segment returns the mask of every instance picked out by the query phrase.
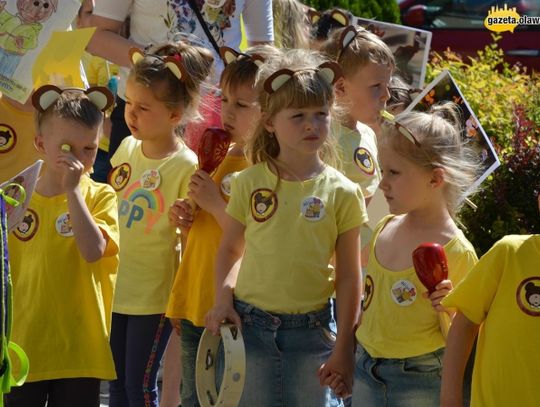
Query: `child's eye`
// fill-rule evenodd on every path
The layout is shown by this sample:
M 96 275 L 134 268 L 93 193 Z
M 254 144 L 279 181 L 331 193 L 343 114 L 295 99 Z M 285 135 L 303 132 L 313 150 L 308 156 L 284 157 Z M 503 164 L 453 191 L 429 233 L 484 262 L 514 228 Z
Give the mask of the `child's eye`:
M 227 103 L 228 101 L 228 99 L 227 98 L 222 96 L 221 98 L 221 102 L 223 103 Z
M 319 116 L 327 117 L 330 114 L 326 111 L 321 111 L 317 113 Z
M 398 175 L 399 173 L 399 171 L 393 170 L 389 170 L 389 173 L 392 175 Z

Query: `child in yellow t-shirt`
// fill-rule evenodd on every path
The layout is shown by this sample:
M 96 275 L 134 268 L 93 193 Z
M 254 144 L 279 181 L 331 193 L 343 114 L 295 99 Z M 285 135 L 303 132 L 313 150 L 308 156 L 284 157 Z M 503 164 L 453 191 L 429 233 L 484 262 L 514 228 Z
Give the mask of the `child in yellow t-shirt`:
M 450 103 L 434 106 L 429 113 L 405 113 L 386 123 L 379 140 L 379 156 L 383 177 L 380 184 L 392 215 L 383 218 L 374 231 L 365 281 L 363 311 L 360 325 L 356 333 L 358 349 L 352 405 L 398 405 L 406 407 L 432 407 L 438 404 L 440 392 L 440 378 L 445 340 L 441 332 L 437 312 L 447 312 L 440 304 L 455 283 L 459 282 L 477 261 L 474 249 L 453 221 L 465 194 L 475 178 L 477 165 L 468 157 L 474 157 L 461 142 L 456 105 Z M 412 266 L 412 251 L 424 242 L 438 243 L 444 247 L 448 260 L 449 277 L 437 285 L 436 290 L 428 297 Z
M 193 118 L 198 106 L 201 85 L 211 71 L 213 57 L 209 50 L 181 42 L 153 46 L 146 52 L 132 49 L 131 54 L 133 65 L 127 80 L 125 120 L 132 134 L 124 139 L 111 160 L 113 167 L 109 175 L 109 182 L 117 192 L 119 204 L 119 221 L 122 244 L 118 277 L 114 300 L 111 343 L 118 379 L 110 383 L 110 406 L 129 405 L 157 405 L 157 370 L 171 332 L 171 327 L 164 314 L 177 267 L 176 228 L 168 223 L 167 210 L 177 199 L 186 197 L 191 176 L 196 171 L 197 157 L 185 144 L 178 133 L 178 126 Z
M 224 220 L 223 235 L 216 259 L 216 306 L 206 315 L 206 327 L 216 335 L 223 320 L 228 320 L 241 327 L 246 349 L 246 379 L 240 406 L 285 405 L 325 406 L 330 397 L 330 388 L 319 385 L 321 380 L 332 374 L 341 373 L 347 386 L 339 396 L 352 391 L 354 327 L 358 317 L 361 279 L 359 265 L 359 228 L 366 220 L 364 200 L 360 188 L 324 161 L 331 159 L 333 151 L 329 137 L 331 112 L 334 99 L 333 84 L 339 75 L 339 67 L 313 51 L 289 50 L 280 58 L 269 59 L 260 69 L 257 79 L 262 117 L 248 146 L 248 158 L 255 164 L 232 177 L 231 196 Z M 335 288 L 339 308 L 337 338 L 331 330 L 333 320 L 329 301 Z M 335 280 L 329 262 L 335 252 Z M 241 259 L 240 269 L 236 271 L 236 263 Z
M 442 302 L 445 307 L 458 308 L 450 329 L 443 364 L 441 407 L 456 407 L 462 405 L 462 390 L 461 386 L 465 364 L 476 336 L 479 331 L 473 376 L 471 407 L 492 406 L 516 406 L 531 407 L 539 405 L 540 393 L 538 382 L 540 375 L 540 354 L 537 347 L 540 342 L 539 320 L 540 316 L 540 235 L 515 235 L 504 237 L 491 248 L 465 278 Z M 540 194 L 537 202 L 540 209 Z
M 12 339 L 24 349 L 29 358 L 30 370 L 26 383 L 21 388 L 14 388 L 5 397 L 8 406 L 89 406 L 99 405 L 99 385 L 101 379 L 107 380 L 116 377 L 109 342 L 113 290 L 118 263 L 118 229 L 116 197 L 110 186 L 93 182 L 87 175 L 95 159 L 104 111 L 112 101 L 112 93 L 101 90 L 63 90 L 47 84 L 35 92 L 32 99 L 36 110 L 37 131 L 35 141 L 36 147 L 44 155 L 45 167 L 39 178 L 23 220 L 8 238 L 13 284 L 13 320 Z
M 208 174 L 201 170 L 196 172 L 191 179 L 192 184 L 189 196 L 200 209 L 193 213 L 192 207 L 184 200 L 179 200 L 171 207 L 169 215 L 173 224 L 190 229 L 182 259 L 170 296 L 166 315 L 181 334 L 182 351 L 182 404 L 190 406 L 198 405 L 195 383 L 195 365 L 198 346 L 204 327 L 204 317 L 214 304 L 214 277 L 215 259 L 222 233 L 222 225 L 225 214 L 225 208 L 230 196 L 230 181 L 232 173 L 239 171 L 249 166 L 244 154 L 244 146 L 256 122 L 260 117 L 260 108 L 258 102 L 258 92 L 254 85 L 258 67 L 265 59 L 279 57 L 279 51 L 272 46 L 255 46 L 240 54 L 226 46 L 221 49 L 225 66 L 220 82 L 221 92 L 221 116 L 223 127 L 230 132 L 234 144 L 214 174 Z

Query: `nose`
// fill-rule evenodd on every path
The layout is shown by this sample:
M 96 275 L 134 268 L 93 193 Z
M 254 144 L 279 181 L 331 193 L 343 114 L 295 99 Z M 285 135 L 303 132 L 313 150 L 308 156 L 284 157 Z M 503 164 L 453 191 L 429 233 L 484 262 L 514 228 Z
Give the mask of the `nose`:
M 383 191 L 385 192 L 388 191 L 389 187 L 387 180 L 383 172 L 381 180 L 379 184 L 379 188 Z
M 389 87 L 387 86 L 385 86 L 383 92 L 381 96 L 381 101 L 383 101 L 386 105 L 386 103 L 390 98 L 391 95 L 390 94 Z

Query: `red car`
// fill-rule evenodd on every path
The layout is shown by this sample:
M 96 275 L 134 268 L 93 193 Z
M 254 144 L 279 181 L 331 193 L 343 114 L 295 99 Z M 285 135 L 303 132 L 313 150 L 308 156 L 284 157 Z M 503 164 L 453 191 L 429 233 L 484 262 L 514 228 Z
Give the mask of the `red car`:
M 431 49 L 437 51 L 443 51 L 448 48 L 462 55 L 476 56 L 477 52 L 492 42 L 491 31 L 484 26 L 484 20 L 492 6 L 503 8 L 505 4 L 510 8 L 515 7 L 519 16 L 540 17 L 540 0 L 510 0 L 506 1 L 480 0 L 398 0 L 401 12 L 402 23 L 409 26 L 425 29 L 433 32 Z M 535 25 L 519 25 L 513 32 L 504 32 L 499 44 L 505 53 L 505 60 L 511 63 L 518 63 L 530 69 L 540 72 L 540 21 Z

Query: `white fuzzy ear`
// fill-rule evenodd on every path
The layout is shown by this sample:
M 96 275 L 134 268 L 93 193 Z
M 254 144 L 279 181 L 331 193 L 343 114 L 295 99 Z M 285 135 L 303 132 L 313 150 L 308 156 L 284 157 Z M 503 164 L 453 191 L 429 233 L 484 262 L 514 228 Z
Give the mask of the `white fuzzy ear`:
M 129 56 L 131 61 L 133 65 L 137 63 L 140 60 L 144 58 L 144 54 L 142 50 L 141 50 L 137 48 L 133 47 L 129 49 Z
M 221 57 L 225 64 L 226 65 L 227 65 L 237 60 L 239 55 L 240 55 L 238 52 L 233 49 L 229 47 L 220 47 L 219 51 Z
M 343 31 L 340 38 L 341 48 L 343 50 L 348 47 L 351 42 L 353 41 L 357 34 L 357 29 L 353 26 L 351 25 L 346 28 Z
M 59 98 L 62 91 L 61 89 L 53 85 L 44 85 L 36 90 L 32 96 L 32 103 L 35 108 L 40 111 L 45 111 L 49 107 Z
M 108 109 L 114 103 L 114 98 L 112 94 L 109 89 L 105 87 L 100 86 L 98 87 L 92 87 L 86 90 L 85 93 L 92 103 L 97 106 L 99 110 L 104 111 Z
M 282 86 L 290 79 L 291 79 L 294 74 L 294 72 L 288 69 L 281 69 L 273 74 L 268 78 L 266 80 L 264 84 L 264 88 L 267 93 L 271 94 L 278 90 Z
M 345 26 L 349 25 L 349 18 L 342 12 L 338 10 L 334 10 L 331 15 L 332 19 L 333 19 L 339 23 L 343 26 Z
M 318 68 L 318 72 L 329 84 L 333 84 L 342 76 L 342 72 L 340 67 L 338 63 L 332 62 L 328 62 L 321 64 Z

